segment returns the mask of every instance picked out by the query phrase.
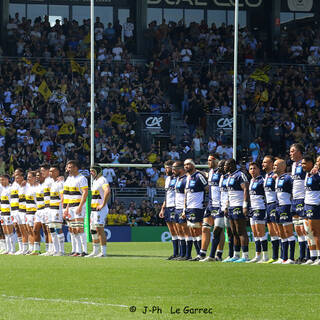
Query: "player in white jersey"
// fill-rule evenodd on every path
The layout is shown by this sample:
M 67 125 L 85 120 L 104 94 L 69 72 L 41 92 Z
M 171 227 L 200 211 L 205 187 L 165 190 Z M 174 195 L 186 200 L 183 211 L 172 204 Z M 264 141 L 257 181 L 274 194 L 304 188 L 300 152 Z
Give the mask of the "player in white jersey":
M 160 218 L 164 218 L 172 238 L 173 251 L 173 255 L 170 256 L 166 259 L 170 260 L 175 259 L 179 257 L 178 234 L 178 227 L 176 226 L 175 213 L 175 186 L 177 179 L 172 173 L 172 166 L 174 162 L 173 160 L 169 160 L 165 162 L 166 181 L 165 179 L 165 199 L 162 205 L 159 215 Z
M 293 162 L 292 167 L 292 173 L 291 173 L 293 181 L 292 200 L 292 206 L 291 210 L 293 215 L 293 222 L 296 233 L 298 237 L 298 241 L 300 250 L 300 254 L 298 259 L 296 261 L 297 264 L 300 264 L 306 261 L 306 253 L 307 245 L 306 232 L 303 225 L 304 217 L 304 206 L 305 188 L 304 184 L 306 173 L 302 168 L 301 164 L 304 151 L 303 145 L 299 143 L 293 143 L 290 148 L 290 158 Z
M 27 175 L 27 183 L 25 189 L 25 197 L 26 205 L 25 203 L 26 211 L 26 226 L 28 234 L 28 241 L 29 245 L 28 254 L 32 254 L 35 251 L 40 251 L 40 243 L 37 243 L 37 247 L 35 249 L 34 244 L 34 234 L 33 232 L 35 216 L 37 210 L 36 199 L 36 186 L 37 188 L 36 179 L 36 172 L 34 171 L 29 171 Z
M 0 183 L 2 188 L 0 197 L 1 201 L 1 217 L 3 229 L 5 236 L 6 246 L 6 250 L 1 254 L 14 254 L 15 252 L 15 245 L 13 229 L 13 223 L 11 218 L 10 207 L 10 187 L 9 183 L 10 177 L 7 175 L 2 175 L 0 178 Z
M 111 192 L 109 184 L 106 178 L 102 174 L 102 167 L 95 165 L 90 168 L 90 173 L 93 179 L 92 188 L 91 186 L 92 193 L 91 208 L 90 225 L 90 229 L 93 241 L 93 252 L 86 257 L 106 257 L 106 234 L 104 230 L 104 227 L 109 209 L 108 208 L 108 202 Z M 101 251 L 99 254 L 99 242 L 100 244 Z
M 49 171 L 49 175 L 53 182 L 52 183 L 50 189 L 49 216 L 48 214 L 48 224 L 53 246 L 53 256 L 64 256 L 64 235 L 62 231 L 62 224 L 63 220 L 62 216 L 63 192 L 63 182 L 59 180 L 60 171 L 59 166 L 52 165 Z
M 74 256 L 87 256 L 87 242 L 86 235 L 84 232 L 84 227 L 85 205 L 88 193 L 88 184 L 87 180 L 83 175 L 79 173 L 79 165 L 77 161 L 73 160 L 69 160 L 67 164 L 69 175 L 67 179 L 64 184 L 64 193 L 63 204 L 66 204 L 66 207 L 63 213 L 63 217 L 69 219 L 72 230 L 74 237 L 74 244 L 77 246 L 74 246 L 72 251 L 75 250 Z
M 0 254 L 7 252 L 6 242 L 5 237 L 4 231 L 2 226 L 1 213 L 0 211 Z M 0 194 L 1 196 L 2 188 L 3 188 L 1 184 L 0 185 Z
M 49 171 L 50 167 L 48 164 L 42 164 L 40 168 L 40 173 L 44 180 L 43 184 L 44 200 L 45 207 L 42 213 L 42 227 L 44 232 L 45 238 L 45 251 L 47 251 L 41 255 L 45 255 L 43 256 L 51 255 L 53 251 L 53 248 L 52 241 L 48 224 L 49 220 L 48 221 L 49 214 L 50 192 L 50 188 L 53 181 L 50 177 L 49 175 Z

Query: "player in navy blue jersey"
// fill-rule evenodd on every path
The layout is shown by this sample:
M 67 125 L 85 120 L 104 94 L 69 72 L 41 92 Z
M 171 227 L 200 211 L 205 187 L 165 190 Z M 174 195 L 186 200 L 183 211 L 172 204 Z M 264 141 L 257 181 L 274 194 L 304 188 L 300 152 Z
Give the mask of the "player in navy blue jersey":
M 175 220 L 178 231 L 178 236 L 180 251 L 180 255 L 174 260 L 187 260 L 191 258 L 191 250 L 193 243 L 193 238 L 188 227 L 186 218 L 182 218 L 183 211 L 185 203 L 185 191 L 186 181 L 187 177 L 184 169 L 182 161 L 175 161 L 172 167 L 172 172 L 176 178 L 175 193 Z
M 170 233 L 172 237 L 173 251 L 173 255 L 167 258 L 172 261 L 173 258 L 177 258 L 179 255 L 179 251 L 178 238 L 177 231 L 175 227 L 175 190 L 176 178 L 172 174 L 172 166 L 174 162 L 173 160 L 169 160 L 165 162 L 166 179 L 165 182 L 165 188 L 166 196 L 159 214 L 159 218 L 164 218 L 167 225 Z
M 201 239 L 202 230 L 202 226 L 204 211 L 204 204 L 206 188 L 208 183 L 202 173 L 196 170 L 194 161 L 191 159 L 186 159 L 184 162 L 184 167 L 187 174 L 187 178 L 185 192 L 186 195 L 184 212 L 182 216 L 187 218 L 187 224 L 190 228 L 191 233 L 197 253 L 197 257 L 196 261 L 200 259 Z
M 305 222 L 306 230 L 308 233 L 308 239 L 310 244 L 310 248 L 311 258 L 304 263 L 305 264 L 320 265 L 320 176 L 319 172 L 312 174 L 311 171 L 313 167 L 314 163 L 312 157 L 308 156 L 304 156 L 302 160 L 302 165 L 303 169 L 306 173 L 305 186 L 305 205 L 304 209 L 305 213 Z
M 264 185 L 265 194 L 266 200 L 267 224 L 268 229 L 271 240 L 272 248 L 272 253 L 273 251 L 272 257 L 265 263 L 272 263 L 277 261 L 279 257 L 280 238 L 279 236 L 276 218 L 277 196 L 275 190 L 275 182 L 273 168 L 274 163 L 274 159 L 272 155 L 268 155 L 263 158 L 262 167 L 265 172 Z
M 208 176 L 209 194 L 209 198 L 208 205 L 205 211 L 203 224 L 202 229 L 202 244 L 200 252 L 201 259 L 200 261 L 208 262 L 213 261 L 222 261 L 223 248 L 224 244 L 224 213 L 221 209 L 220 194 L 220 187 L 219 185 L 221 177 L 223 173 L 224 160 L 222 160 L 218 163 L 218 167 L 216 169 L 216 160 L 213 155 L 209 155 L 208 160 L 208 165 L 210 169 Z M 212 244 L 210 255 L 206 258 L 205 258 L 208 247 L 210 242 L 211 232 L 211 228 L 214 224 Z M 218 250 L 216 258 L 215 255 L 219 242 L 222 250 Z
M 306 173 L 302 168 L 301 164 L 303 155 L 304 149 L 303 145 L 299 143 L 291 144 L 290 151 L 290 158 L 293 162 L 292 167 L 292 173 L 291 173 L 293 181 L 292 200 L 292 207 L 291 209 L 293 217 L 293 222 L 296 233 L 298 237 L 298 241 L 300 250 L 300 255 L 296 262 L 298 264 L 305 262 L 307 245 L 306 236 L 306 232 L 304 229 L 303 221 L 304 219 L 304 205 L 305 189 L 304 185 Z
M 273 264 L 294 264 L 295 237 L 293 235 L 293 227 L 291 209 L 291 197 L 293 185 L 293 181 L 290 175 L 286 173 L 286 164 L 283 159 L 279 159 L 274 162 L 274 172 L 277 176 L 276 183 L 275 187 L 277 196 L 277 222 L 279 233 L 281 238 L 282 252 L 282 256 Z M 288 249 L 290 245 L 290 256 L 288 260 Z
M 256 262 L 261 263 L 269 261 L 268 254 L 268 240 L 267 236 L 265 232 L 266 218 L 266 205 L 265 201 L 264 180 L 260 173 L 260 168 L 256 162 L 251 162 L 249 165 L 249 174 L 252 176 L 249 187 L 250 203 L 250 222 L 253 234 L 255 239 L 256 251 L 256 256 L 247 263 L 254 263 Z M 261 256 L 261 247 L 263 253 Z
M 248 215 L 248 206 L 249 198 L 248 187 L 249 185 L 248 180 L 245 174 L 236 168 L 236 163 L 234 159 L 228 159 L 225 164 L 225 170 L 229 175 L 227 182 L 228 196 L 228 215 L 232 232 L 234 236 L 234 253 L 233 257 L 224 262 L 236 262 L 240 263 L 249 261 L 248 245 L 249 241 L 248 236 L 246 229 L 246 225 L 247 221 L 246 218 Z M 243 255 L 240 259 L 240 248 L 242 248 Z

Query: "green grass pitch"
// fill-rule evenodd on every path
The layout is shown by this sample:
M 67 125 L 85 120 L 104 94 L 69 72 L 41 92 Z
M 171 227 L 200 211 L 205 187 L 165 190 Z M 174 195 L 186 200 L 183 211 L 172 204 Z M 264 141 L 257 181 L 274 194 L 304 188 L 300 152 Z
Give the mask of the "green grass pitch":
M 110 257 L 103 259 L 60 257 L 24 256 L 0 256 L 0 319 L 28 320 L 47 319 L 121 319 L 256 319 L 320 319 L 320 266 L 204 263 L 183 261 L 166 261 L 165 257 L 171 254 L 171 243 L 109 243 L 107 252 Z M 183 313 L 186 306 L 186 312 L 193 308 L 211 308 L 212 313 Z M 134 313 L 128 309 L 133 306 L 137 309 Z M 251 245 L 251 254 L 255 250 Z M 147 313 L 143 314 L 146 307 Z

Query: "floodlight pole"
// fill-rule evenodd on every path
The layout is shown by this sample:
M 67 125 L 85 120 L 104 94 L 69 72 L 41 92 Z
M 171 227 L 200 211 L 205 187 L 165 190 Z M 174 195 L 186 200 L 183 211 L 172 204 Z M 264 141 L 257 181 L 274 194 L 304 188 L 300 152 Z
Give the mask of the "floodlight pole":
M 94 163 L 94 86 L 95 82 L 94 75 L 94 0 L 90 0 L 90 19 L 91 23 L 90 28 L 90 47 L 91 73 L 90 77 L 91 83 L 91 96 L 90 100 L 91 118 L 91 129 L 90 138 L 91 136 L 90 145 L 90 161 L 91 167 Z
M 234 69 L 233 90 L 233 157 L 236 161 L 237 155 L 237 79 L 238 71 L 237 73 L 238 65 L 238 22 L 239 4 L 239 0 L 235 0 L 234 24 Z

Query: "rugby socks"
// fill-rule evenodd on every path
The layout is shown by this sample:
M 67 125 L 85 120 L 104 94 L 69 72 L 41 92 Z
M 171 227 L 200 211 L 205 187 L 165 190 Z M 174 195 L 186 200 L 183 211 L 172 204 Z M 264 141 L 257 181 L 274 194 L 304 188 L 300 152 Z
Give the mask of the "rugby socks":
M 310 255 L 310 251 L 309 247 L 307 247 L 306 260 L 309 260 L 311 258 Z
M 318 259 L 320 259 L 320 250 L 317 250 Z
M 314 261 L 317 259 L 317 250 L 310 250 L 310 252 L 311 260 Z
M 95 255 L 97 255 L 99 252 L 99 243 L 93 243 L 93 252 L 91 252 Z M 102 250 L 101 251 L 102 253 Z
M 213 258 L 215 257 L 216 250 L 220 241 L 220 237 L 221 231 L 219 228 L 219 230 L 220 231 L 216 232 L 216 236 L 215 233 L 214 233 L 212 241 L 211 249 L 210 253 L 210 257 Z
M 49 244 L 47 241 L 45 244 L 45 251 L 48 252 L 49 248 Z
M 76 251 L 76 242 L 74 233 L 70 233 L 70 238 L 72 247 L 71 252 L 75 253 Z
M 75 251 L 73 252 L 80 254 L 81 254 L 81 242 L 80 235 L 78 234 L 74 234 L 75 242 L 76 246 L 75 247 Z
M 22 250 L 24 254 L 27 253 L 28 249 L 28 243 L 22 243 Z
M 264 237 L 260 237 L 260 241 L 263 253 L 263 258 L 264 260 L 268 260 L 268 242 L 267 238 L 268 239 L 267 235 L 264 235 Z
M 248 246 L 242 246 L 242 257 L 246 259 L 250 258 L 249 257 L 249 255 L 248 250 L 249 252 Z M 260 251 L 261 253 L 261 249 L 260 247 Z
M 294 261 L 295 249 L 296 238 L 293 236 L 289 237 L 288 239 L 290 250 L 290 259 Z
M 102 245 L 101 248 L 101 253 L 104 255 L 106 255 L 106 245 Z
M 230 258 L 233 257 L 234 253 L 234 241 L 233 236 L 230 238 L 229 239 L 228 245 L 229 249 L 229 256 Z
M 7 250 L 6 245 L 6 236 L 5 234 L 5 239 L 1 239 L 0 242 L 0 250 L 2 250 L 6 251 Z
M 256 256 L 257 258 L 259 252 L 260 255 L 261 251 L 261 243 L 260 238 L 258 238 L 254 237 L 255 244 Z
M 196 237 L 193 237 L 193 243 L 197 253 L 198 256 L 200 252 L 200 250 L 201 246 L 200 248 L 197 240 Z
M 307 248 L 306 243 L 307 245 L 306 241 L 306 237 L 304 236 L 298 236 L 298 240 L 299 244 L 300 253 L 299 257 L 301 260 L 305 258 L 306 256 L 306 246 Z
M 282 251 L 282 258 L 285 262 L 288 258 L 288 251 L 289 245 L 287 237 L 286 239 L 281 239 Z
M 79 234 L 82 247 L 82 252 L 87 253 L 87 243 L 86 234 L 83 232 Z
M 29 251 L 32 252 L 33 252 L 34 248 L 34 245 L 30 242 L 28 242 Z
M 51 235 L 53 245 L 53 249 L 54 253 L 60 252 L 59 251 L 59 243 L 58 236 L 56 232 L 52 232 Z
M 19 237 L 17 238 L 19 249 L 19 251 L 23 251 L 22 238 L 23 237 Z
M 40 243 L 38 242 L 34 242 L 34 251 L 40 251 Z
M 10 235 L 7 235 L 6 233 L 4 243 L 3 243 L 1 239 L 2 249 L 3 250 L 9 253 L 10 251 L 11 253 L 12 249 L 10 239 Z
M 204 258 L 205 257 L 206 257 L 207 250 L 203 250 L 201 249 L 199 253 L 200 256 Z
M 271 239 L 273 255 L 272 254 L 272 259 L 277 260 L 278 260 L 279 256 L 279 249 L 280 241 L 278 237 L 276 236 L 272 236 Z
M 234 245 L 234 250 L 233 257 L 238 258 L 240 258 L 240 248 L 242 248 L 238 245 Z
M 202 236 L 200 235 L 201 236 L 197 236 L 196 238 L 197 244 L 198 242 L 199 249 L 201 249 L 202 241 Z
M 172 236 L 173 253 L 173 256 L 178 256 L 178 250 L 179 252 L 178 245 L 178 236 Z
M 216 255 L 218 255 L 216 256 L 220 259 L 222 259 L 223 251 L 222 250 L 218 250 Z
M 186 256 L 186 244 L 187 238 L 182 238 L 180 241 L 180 256 L 182 257 Z
M 64 234 L 62 233 L 60 234 L 58 234 L 59 250 L 61 253 L 64 253 L 64 241 L 65 243 L 64 239 L 65 241 Z
M 189 258 L 191 257 L 192 249 L 193 242 L 193 238 L 192 237 L 188 237 L 186 249 L 186 257 Z
M 15 238 L 13 233 L 12 233 L 8 235 L 8 238 L 11 245 L 11 249 L 12 248 L 10 252 L 14 253 L 16 251 L 15 248 Z

